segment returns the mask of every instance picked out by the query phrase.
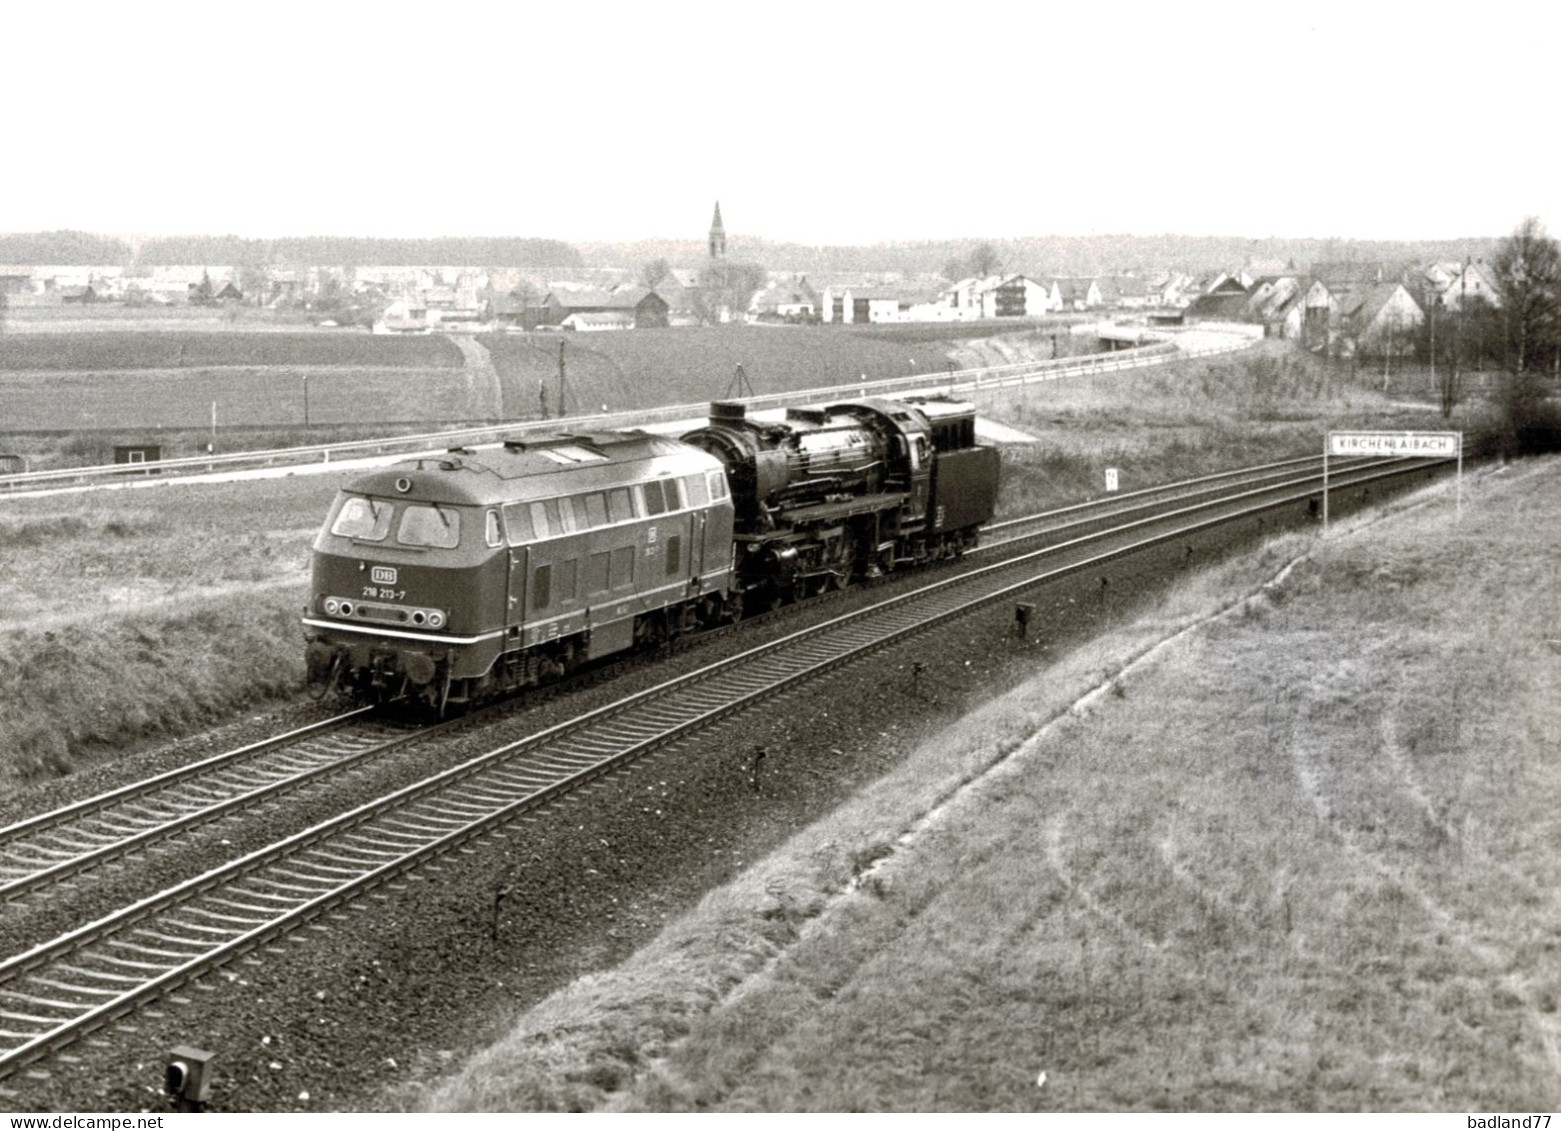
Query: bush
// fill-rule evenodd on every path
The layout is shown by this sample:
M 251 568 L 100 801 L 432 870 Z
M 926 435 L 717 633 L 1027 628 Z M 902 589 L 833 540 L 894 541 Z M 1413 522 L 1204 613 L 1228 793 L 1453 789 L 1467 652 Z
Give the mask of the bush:
M 1515 458 L 1561 451 L 1561 408 L 1548 394 L 1541 380 L 1529 373 L 1507 377 L 1502 387 L 1498 402 L 1500 443 L 1499 450 L 1503 458 Z

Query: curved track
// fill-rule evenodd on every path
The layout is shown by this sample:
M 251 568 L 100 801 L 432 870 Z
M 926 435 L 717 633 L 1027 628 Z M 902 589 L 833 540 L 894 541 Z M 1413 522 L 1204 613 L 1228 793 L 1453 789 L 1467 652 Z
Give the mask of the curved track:
M 468 844 L 638 758 L 784 692 L 830 669 L 1051 580 L 1088 570 L 1141 550 L 1171 544 L 1232 522 L 1308 506 L 1317 496 L 1321 477 L 1314 473 L 1282 474 L 1268 467 L 1223 487 L 1119 517 L 1105 529 L 1079 534 L 907 592 L 802 630 L 487 753 L 187 881 L 0 963 L 0 1078 L 291 931 L 358 900 L 375 888 Z M 1343 493 L 1426 468 L 1424 463 L 1397 460 L 1388 466 L 1363 466 L 1334 475 Z M 1054 528 L 1022 536 L 1025 541 L 1058 533 Z

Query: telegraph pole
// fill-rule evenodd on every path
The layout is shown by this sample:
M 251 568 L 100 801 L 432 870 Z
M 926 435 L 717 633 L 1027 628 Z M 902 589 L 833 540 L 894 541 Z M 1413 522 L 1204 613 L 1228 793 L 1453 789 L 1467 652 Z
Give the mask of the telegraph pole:
M 565 363 L 565 341 L 561 338 L 559 342 L 559 357 L 558 361 L 559 381 L 558 414 L 560 418 L 567 416 L 566 372 Z

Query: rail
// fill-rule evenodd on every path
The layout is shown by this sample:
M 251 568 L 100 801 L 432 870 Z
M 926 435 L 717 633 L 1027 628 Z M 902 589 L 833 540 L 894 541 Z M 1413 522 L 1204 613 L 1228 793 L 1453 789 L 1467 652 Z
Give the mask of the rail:
M 155 999 L 495 830 L 628 762 L 859 657 L 1026 590 L 1219 525 L 1297 503 L 1315 495 L 1317 476 L 1231 493 L 1036 550 L 916 589 L 775 640 L 486 753 L 139 901 L 0 963 L 0 992 L 10 1004 L 0 1044 L 0 1080 Z M 1396 459 L 1371 477 L 1399 474 L 1417 464 Z

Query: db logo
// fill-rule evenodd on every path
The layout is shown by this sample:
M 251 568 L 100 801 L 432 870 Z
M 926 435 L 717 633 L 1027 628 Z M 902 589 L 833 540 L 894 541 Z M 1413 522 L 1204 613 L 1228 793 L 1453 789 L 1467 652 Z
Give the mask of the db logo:
M 379 584 L 393 585 L 397 583 L 398 574 L 396 568 L 379 566 L 372 568 L 371 575 L 372 581 Z

